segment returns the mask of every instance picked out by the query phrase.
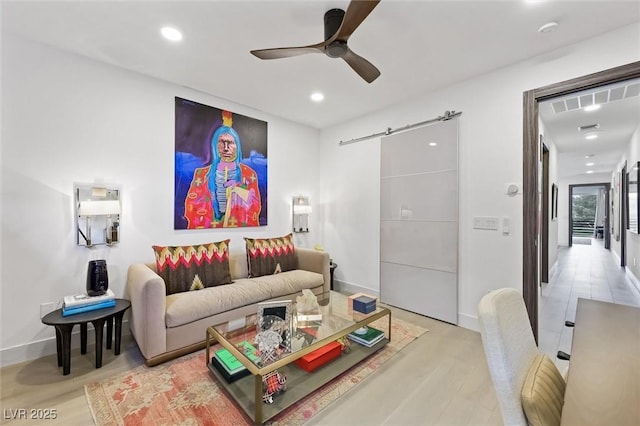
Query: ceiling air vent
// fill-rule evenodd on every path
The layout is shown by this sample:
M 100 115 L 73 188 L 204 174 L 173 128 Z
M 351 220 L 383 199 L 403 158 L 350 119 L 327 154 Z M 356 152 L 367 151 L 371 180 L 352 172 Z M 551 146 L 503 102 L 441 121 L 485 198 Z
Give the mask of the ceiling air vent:
M 595 104 L 604 104 L 633 97 L 640 96 L 640 82 L 634 82 L 630 84 L 614 87 L 583 95 L 575 96 L 571 96 L 566 98 L 553 101 L 551 105 L 555 114 L 576 110 Z
M 638 83 L 631 85 L 627 86 L 627 88 L 625 94 L 625 98 L 631 98 L 629 97 L 639 96 L 640 92 L 640 83 Z
M 612 101 L 616 101 L 624 98 L 625 86 L 621 86 L 623 87 L 618 87 L 611 90 L 609 100 Z
M 578 129 L 581 132 L 585 132 L 594 131 L 600 128 L 600 124 L 590 124 L 592 125 L 579 126 Z
M 553 109 L 556 114 L 567 111 L 567 109 L 564 100 L 560 101 L 554 102 L 552 104 Z

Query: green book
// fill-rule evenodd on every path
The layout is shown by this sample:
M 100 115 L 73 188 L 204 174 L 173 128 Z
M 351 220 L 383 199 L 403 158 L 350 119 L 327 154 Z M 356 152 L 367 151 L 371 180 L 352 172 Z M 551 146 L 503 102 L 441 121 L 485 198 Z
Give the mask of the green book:
M 350 333 L 350 335 L 358 339 L 359 339 L 363 340 L 367 342 L 371 342 L 375 340 L 375 339 L 379 339 L 379 336 L 384 335 L 383 331 L 368 326 L 367 331 L 363 334 L 359 334 L 354 332 Z
M 241 371 L 246 368 L 226 349 L 221 349 L 216 351 L 214 356 L 222 365 L 229 374 L 233 374 L 239 371 Z
M 223 348 L 215 351 L 215 356 L 221 363 L 230 374 L 232 374 L 245 368 L 241 362 L 237 359 L 227 349 Z M 247 341 L 243 341 L 240 345 L 243 349 L 239 348 L 239 350 L 243 351 L 248 358 L 255 362 L 258 358 L 255 354 L 256 348 Z

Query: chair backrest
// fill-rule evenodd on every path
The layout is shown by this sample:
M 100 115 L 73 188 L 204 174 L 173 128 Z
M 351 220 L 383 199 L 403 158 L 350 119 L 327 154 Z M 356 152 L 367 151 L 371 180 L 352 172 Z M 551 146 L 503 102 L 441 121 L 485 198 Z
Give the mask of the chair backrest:
M 528 425 L 521 403 L 521 390 L 530 366 L 538 352 L 522 295 L 516 290 L 509 287 L 491 292 L 481 299 L 478 309 L 478 314 L 483 344 L 490 372 L 501 410 L 504 424 L 509 425 Z

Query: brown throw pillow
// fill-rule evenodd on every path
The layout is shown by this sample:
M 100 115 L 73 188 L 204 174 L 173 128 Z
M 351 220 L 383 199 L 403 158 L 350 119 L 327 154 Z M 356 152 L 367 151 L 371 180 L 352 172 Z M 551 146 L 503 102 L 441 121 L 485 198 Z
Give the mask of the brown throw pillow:
M 547 426 L 560 425 L 561 414 L 564 401 L 565 382 L 557 368 L 551 359 L 545 354 L 540 353 L 536 357 L 529 368 L 521 393 L 521 401 L 529 426 Z
M 283 237 L 266 239 L 255 239 L 245 238 L 249 275 L 250 278 L 273 274 L 297 269 L 297 259 L 293 242 L 293 235 L 289 234 Z
M 230 240 L 228 239 L 223 241 L 192 246 L 153 246 L 158 272 L 165 282 L 167 295 L 180 292 L 195 290 L 231 283 L 228 248 Z

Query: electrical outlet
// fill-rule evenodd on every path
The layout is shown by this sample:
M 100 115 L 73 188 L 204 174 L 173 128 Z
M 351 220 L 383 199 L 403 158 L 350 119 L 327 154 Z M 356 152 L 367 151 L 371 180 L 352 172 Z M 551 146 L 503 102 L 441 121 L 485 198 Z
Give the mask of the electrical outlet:
M 40 317 L 41 319 L 46 315 L 56 309 L 56 304 L 53 302 L 48 302 L 46 303 L 41 303 L 40 306 Z

